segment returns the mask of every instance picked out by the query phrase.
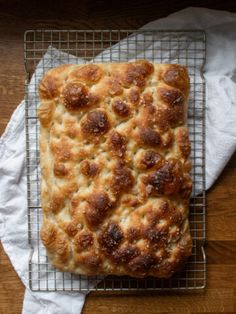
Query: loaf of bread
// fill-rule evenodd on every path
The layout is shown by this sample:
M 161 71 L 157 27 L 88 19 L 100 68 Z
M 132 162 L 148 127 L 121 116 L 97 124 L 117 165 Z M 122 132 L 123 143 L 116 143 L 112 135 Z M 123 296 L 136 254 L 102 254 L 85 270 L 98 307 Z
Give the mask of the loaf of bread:
M 38 111 L 40 123 L 40 161 L 42 177 L 41 186 L 41 200 L 43 212 L 43 224 L 41 230 L 41 238 L 51 262 L 55 267 L 63 271 L 90 275 L 99 274 L 129 275 L 135 277 L 153 276 L 158 277 L 169 277 L 183 266 L 187 258 L 191 255 L 192 241 L 189 229 L 188 214 L 189 201 L 192 185 L 190 174 L 191 164 L 189 159 L 190 149 L 188 130 L 186 125 L 189 88 L 189 77 L 186 68 L 180 65 L 162 64 L 153 64 L 146 60 L 138 60 L 134 62 L 74 65 L 62 65 L 47 72 L 39 84 L 40 105 Z

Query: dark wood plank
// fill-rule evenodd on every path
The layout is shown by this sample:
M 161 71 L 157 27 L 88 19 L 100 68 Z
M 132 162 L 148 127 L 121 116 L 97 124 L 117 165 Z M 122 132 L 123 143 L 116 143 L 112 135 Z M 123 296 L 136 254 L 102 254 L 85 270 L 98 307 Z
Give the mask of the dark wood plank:
M 206 245 L 207 255 L 207 260 L 209 264 L 219 265 L 223 266 L 224 265 L 233 265 L 235 264 L 236 250 L 236 241 L 207 241 L 207 247 Z
M 24 286 L 13 268 L 7 256 L 3 250 L 1 243 L 0 244 L 0 314 L 10 314 L 21 313 L 23 296 L 24 296 Z
M 205 293 L 198 294 L 180 295 L 175 294 L 173 295 L 168 294 L 159 296 L 158 294 L 131 296 L 114 296 L 100 297 L 96 295 L 91 295 L 89 301 L 85 305 L 83 313 L 90 313 L 102 314 L 107 312 L 107 308 L 109 308 L 111 313 L 135 313 L 140 314 L 147 313 L 151 314 L 160 313 L 190 313 L 194 310 L 195 313 L 216 312 L 216 311 L 233 312 L 234 310 L 234 292 L 232 288 L 217 288 L 213 289 L 207 289 Z
M 222 174 L 218 179 L 214 186 L 207 194 L 207 236 L 208 240 L 236 240 L 236 230 L 235 226 L 236 216 L 236 208 L 235 204 L 236 194 L 236 189 L 235 185 L 236 181 L 236 154 L 234 154 L 229 163 L 225 169 Z

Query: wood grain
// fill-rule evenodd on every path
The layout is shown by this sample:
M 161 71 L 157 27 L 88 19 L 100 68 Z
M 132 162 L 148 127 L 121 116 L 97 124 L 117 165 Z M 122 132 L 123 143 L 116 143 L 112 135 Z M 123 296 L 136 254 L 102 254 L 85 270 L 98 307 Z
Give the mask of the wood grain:
M 88 0 L 90 1 L 59 1 L 55 2 L 45 1 L 40 1 L 40 5 L 36 0 L 22 2 L 17 0 L 11 1 L 0 0 L 0 134 L 2 134 L 13 111 L 24 96 L 23 36 L 25 30 L 34 28 L 81 29 L 98 29 L 121 28 L 126 29 L 137 28 L 150 21 L 161 17 L 188 6 L 194 6 L 196 2 L 187 0 L 177 1 L 155 1 L 147 0 L 137 1 L 119 1 L 111 2 Z M 157 313 L 236 313 L 236 211 L 235 207 L 236 199 L 236 154 L 235 154 L 212 189 L 207 194 L 207 234 L 208 280 L 207 288 L 204 293 L 183 295 L 177 294 L 155 294 L 109 295 L 92 293 L 88 296 L 82 314 L 134 313 L 139 314 L 148 313 L 152 314 Z M 23 286 L 4 251 L 0 245 L 0 314 L 17 314 L 21 313 L 24 290 Z M 229 10 L 236 13 L 236 1 L 207 1 L 198 1 L 197 5 L 212 8 Z
M 21 313 L 23 296 L 24 296 L 24 286 L 17 275 L 10 262 L 7 256 L 3 250 L 1 243 L 0 245 L 0 314 L 6 314 Z

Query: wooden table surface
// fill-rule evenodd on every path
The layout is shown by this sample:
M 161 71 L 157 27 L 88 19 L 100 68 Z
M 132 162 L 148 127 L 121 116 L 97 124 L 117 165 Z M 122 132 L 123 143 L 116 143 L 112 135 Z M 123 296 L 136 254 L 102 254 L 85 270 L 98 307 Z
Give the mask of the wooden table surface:
M 191 5 L 194 6 L 194 1 L 154 1 L 146 0 L 127 1 L 119 0 L 114 3 L 94 0 L 84 1 L 57 1 L 53 4 L 49 1 L 11 1 L 0 1 L 0 134 L 2 134 L 13 111 L 24 96 L 23 38 L 24 31 L 28 29 L 40 28 L 75 29 L 135 29 L 150 21 Z M 93 293 L 88 296 L 83 310 L 83 314 L 134 313 L 138 314 L 151 313 L 236 313 L 236 173 L 236 154 L 235 154 L 213 187 L 207 194 L 207 251 L 208 265 L 207 269 L 208 277 L 207 289 L 204 293 L 184 295 L 170 294 L 160 295 L 152 293 L 148 295 L 100 295 Z M 0 251 L 0 314 L 16 314 L 21 313 L 24 293 L 24 287 L 13 268 L 7 256 L 1 246 Z M 198 1 L 198 6 L 205 6 L 209 8 L 228 10 L 236 13 L 236 1 L 221 1 L 215 0 L 213 1 Z

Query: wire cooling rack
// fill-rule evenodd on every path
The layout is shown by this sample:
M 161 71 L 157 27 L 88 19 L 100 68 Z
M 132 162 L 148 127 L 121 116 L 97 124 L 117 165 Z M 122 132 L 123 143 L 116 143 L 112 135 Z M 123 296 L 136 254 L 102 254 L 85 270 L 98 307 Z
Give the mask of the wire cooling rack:
M 29 244 L 31 248 L 31 253 L 29 261 L 29 284 L 31 289 L 35 291 L 53 291 L 57 290 L 80 291 L 103 290 L 107 291 L 114 290 L 184 290 L 203 289 L 206 284 L 206 261 L 204 246 L 206 228 L 205 221 L 205 84 L 201 73 L 205 58 L 205 33 L 201 31 L 116 30 L 89 31 L 67 30 L 30 30 L 25 32 L 24 47 L 25 66 L 27 77 L 25 88 L 26 94 L 26 140 L 28 207 L 28 226 Z M 80 276 L 61 272 L 53 268 L 47 258 L 45 250 L 40 240 L 39 233 L 42 218 L 40 202 L 40 187 L 39 146 L 38 141 L 39 127 L 36 115 L 36 110 L 39 103 L 37 87 L 39 81 L 47 70 L 55 66 L 66 63 L 105 62 L 114 62 L 134 60 L 144 58 L 157 63 L 179 63 L 187 66 L 190 74 L 191 88 L 188 115 L 188 121 L 192 146 L 192 168 L 193 190 L 190 206 L 190 227 L 193 240 L 193 252 L 191 257 L 183 270 L 177 273 L 171 279 L 157 279 L 150 277 L 143 279 L 137 279 L 128 277 L 106 276 Z

